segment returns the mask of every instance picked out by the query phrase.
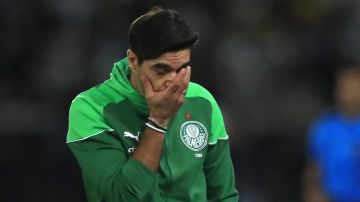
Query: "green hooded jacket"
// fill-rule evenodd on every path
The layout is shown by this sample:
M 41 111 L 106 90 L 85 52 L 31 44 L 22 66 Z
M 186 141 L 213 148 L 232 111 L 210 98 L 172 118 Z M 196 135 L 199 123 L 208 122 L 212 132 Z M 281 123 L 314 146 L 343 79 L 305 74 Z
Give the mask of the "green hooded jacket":
M 103 83 L 79 94 L 72 102 L 69 114 L 69 127 L 67 137 L 67 143 L 74 155 L 81 168 L 87 198 L 89 202 L 133 202 L 138 201 L 153 202 L 174 201 L 189 202 L 220 201 L 234 202 L 238 200 L 238 193 L 235 187 L 233 166 L 231 161 L 228 137 L 221 112 L 216 102 L 210 93 L 198 84 L 190 83 L 186 94 L 184 103 L 170 122 L 165 136 L 163 150 L 158 171 L 154 173 L 137 160 L 130 158 L 144 129 L 148 114 L 148 109 L 143 95 L 139 94 L 131 85 L 128 76 L 130 72 L 127 57 L 114 64 L 110 78 Z

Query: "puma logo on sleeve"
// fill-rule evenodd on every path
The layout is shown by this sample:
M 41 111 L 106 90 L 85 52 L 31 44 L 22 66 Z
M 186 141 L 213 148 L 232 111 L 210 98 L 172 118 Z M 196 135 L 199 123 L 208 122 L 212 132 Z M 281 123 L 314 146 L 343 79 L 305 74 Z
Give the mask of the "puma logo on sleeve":
M 139 136 L 140 132 L 139 131 L 137 135 L 133 135 L 133 134 L 127 131 L 124 132 L 124 137 L 128 137 L 134 139 L 138 142 L 139 142 Z

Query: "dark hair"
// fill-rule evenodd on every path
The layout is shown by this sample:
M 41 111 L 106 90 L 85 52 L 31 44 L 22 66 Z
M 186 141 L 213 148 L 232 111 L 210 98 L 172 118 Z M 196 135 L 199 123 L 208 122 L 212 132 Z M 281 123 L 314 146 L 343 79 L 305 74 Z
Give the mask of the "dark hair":
M 155 7 L 135 20 L 130 27 L 128 37 L 129 47 L 137 56 L 140 65 L 145 60 L 155 58 L 166 52 L 180 50 L 193 47 L 198 42 L 198 33 L 191 31 L 189 25 L 184 20 L 176 11 L 159 7 Z

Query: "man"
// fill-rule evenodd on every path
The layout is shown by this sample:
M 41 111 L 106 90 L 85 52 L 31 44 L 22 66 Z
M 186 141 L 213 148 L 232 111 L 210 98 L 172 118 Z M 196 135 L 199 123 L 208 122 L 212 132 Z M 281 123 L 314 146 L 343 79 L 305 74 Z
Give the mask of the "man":
M 126 58 L 115 63 L 109 80 L 80 94 L 73 100 L 70 110 L 67 142 L 81 168 L 88 201 L 94 202 L 133 201 L 159 202 L 164 201 L 200 201 L 238 201 L 238 193 L 235 188 L 233 166 L 230 158 L 229 143 L 220 110 L 216 102 L 209 92 L 197 84 L 190 82 L 190 50 L 198 40 L 198 34 L 193 32 L 176 11 L 159 8 L 155 8 L 133 21 L 129 31 L 129 48 Z
M 360 66 L 350 66 L 340 70 L 337 75 L 336 90 L 335 95 L 339 109 L 335 112 L 329 113 L 323 116 L 316 122 L 312 128 L 309 140 L 310 157 L 310 161 L 306 170 L 305 181 L 305 202 L 359 202 L 360 200 Z

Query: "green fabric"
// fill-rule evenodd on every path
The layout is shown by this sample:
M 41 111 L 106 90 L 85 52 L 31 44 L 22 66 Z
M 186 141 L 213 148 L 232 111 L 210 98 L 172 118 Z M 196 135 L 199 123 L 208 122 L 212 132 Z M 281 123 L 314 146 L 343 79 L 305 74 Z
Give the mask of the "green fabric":
M 154 174 L 143 165 L 135 160 L 130 159 L 123 147 L 118 136 L 111 132 L 102 132 L 83 141 L 70 143 L 69 145 L 77 160 L 80 166 L 82 171 L 86 194 L 89 202 L 106 200 L 104 201 L 141 201 L 150 190 L 153 189 L 156 178 Z
M 204 171 L 206 175 L 207 186 L 208 190 L 217 190 L 215 191 L 211 191 L 207 192 L 207 197 L 209 202 L 218 201 L 219 198 L 223 200 L 220 201 L 232 202 L 237 200 L 234 199 L 237 198 L 238 192 L 229 192 L 229 190 L 233 190 L 235 185 L 234 186 L 234 182 L 233 167 L 230 155 L 229 141 L 220 141 L 215 144 L 208 147 L 208 151 L 206 160 L 204 164 Z
M 200 97 L 206 100 L 211 103 L 212 118 L 211 123 L 212 121 L 211 134 L 211 135 L 209 139 L 209 144 L 214 144 L 220 139 L 228 139 L 228 135 L 225 129 L 225 127 L 222 114 L 218 105 L 213 96 L 204 88 L 198 84 L 194 83 L 190 83 L 188 93 L 187 91 L 186 98 L 199 97 Z
M 144 97 L 132 88 L 128 79 L 129 70 L 126 58 L 115 64 L 109 80 L 78 95 L 71 104 L 69 116 L 69 128 L 67 138 L 67 142 L 81 167 L 87 196 L 89 202 L 107 201 L 154 201 L 158 202 L 165 201 L 238 201 L 238 194 L 235 188 L 233 167 L 230 156 L 228 139 L 220 109 L 211 94 L 198 84 L 190 83 L 184 104 L 170 122 L 165 137 L 163 152 L 160 161 L 159 169 L 155 174 L 139 162 L 131 159 L 131 154 L 138 142 L 144 129 L 148 111 Z
M 143 95 L 139 94 L 131 85 L 127 77 L 129 73 L 127 58 L 126 58 L 114 64 L 113 70 L 110 75 L 110 79 L 105 81 L 104 83 L 96 86 L 78 95 L 73 101 L 70 108 L 69 117 L 69 128 L 67 136 L 67 143 L 77 141 L 97 134 L 108 130 L 112 130 L 110 126 L 105 122 L 103 115 L 103 107 L 111 103 L 116 103 L 121 101 L 127 99 L 135 106 L 139 112 L 146 114 L 148 113 L 148 111 L 145 100 Z

